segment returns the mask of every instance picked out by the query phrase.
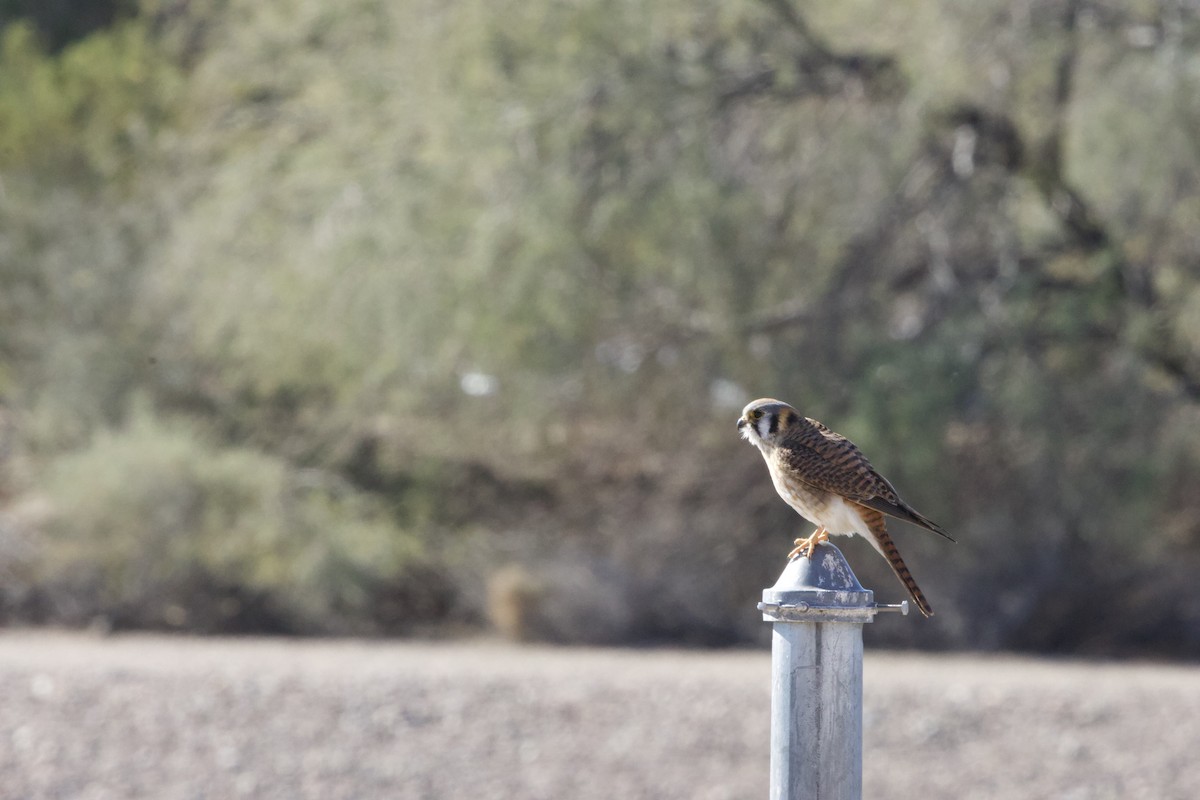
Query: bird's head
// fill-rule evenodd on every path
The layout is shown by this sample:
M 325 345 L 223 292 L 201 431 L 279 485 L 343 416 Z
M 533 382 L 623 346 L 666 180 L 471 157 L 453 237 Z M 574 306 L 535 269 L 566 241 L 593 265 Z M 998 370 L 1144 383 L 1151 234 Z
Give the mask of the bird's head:
M 789 405 L 774 399 L 764 398 L 753 401 L 745 407 L 736 425 L 745 439 L 762 449 L 776 446 L 780 438 L 799 417 L 798 412 Z

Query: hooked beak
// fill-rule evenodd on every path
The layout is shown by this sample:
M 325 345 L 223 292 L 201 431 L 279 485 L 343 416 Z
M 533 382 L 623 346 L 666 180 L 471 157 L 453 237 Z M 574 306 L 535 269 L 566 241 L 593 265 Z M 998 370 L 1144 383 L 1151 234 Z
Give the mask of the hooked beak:
M 744 428 L 747 423 L 746 417 L 740 417 L 737 422 L 737 428 L 739 431 Z

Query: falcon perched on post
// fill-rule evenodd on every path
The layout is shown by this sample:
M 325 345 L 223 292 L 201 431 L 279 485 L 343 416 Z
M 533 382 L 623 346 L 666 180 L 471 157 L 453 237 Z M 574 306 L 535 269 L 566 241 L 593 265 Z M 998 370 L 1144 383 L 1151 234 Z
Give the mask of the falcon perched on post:
M 910 522 L 954 541 L 943 529 L 904 502 L 889 482 L 878 473 L 854 444 L 815 420 L 802 416 L 788 404 L 772 399 L 759 399 L 746 406 L 736 424 L 742 435 L 762 452 L 777 492 L 800 515 L 819 527 L 808 538 L 796 539 L 789 559 L 804 552 L 810 559 L 816 546 L 828 540 L 829 535 L 862 535 L 883 555 L 924 616 L 931 617 L 933 612 L 901 557 L 885 526 L 885 514 Z

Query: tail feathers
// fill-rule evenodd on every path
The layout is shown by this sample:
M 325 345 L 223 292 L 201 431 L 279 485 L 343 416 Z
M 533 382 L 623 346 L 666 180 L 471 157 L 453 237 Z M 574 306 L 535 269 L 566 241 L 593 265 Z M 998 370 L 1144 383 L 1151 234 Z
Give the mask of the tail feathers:
M 921 514 L 901 500 L 897 503 L 891 503 L 880 497 L 873 497 L 868 499 L 859 501 L 861 505 L 919 526 L 937 534 L 953 542 L 957 542 L 941 526 Z
M 874 546 L 886 559 L 897 577 L 907 590 L 916 606 L 926 618 L 931 617 L 934 613 L 900 555 L 896 546 L 886 530 L 885 518 L 880 511 L 860 505 L 860 514 L 871 532 Z

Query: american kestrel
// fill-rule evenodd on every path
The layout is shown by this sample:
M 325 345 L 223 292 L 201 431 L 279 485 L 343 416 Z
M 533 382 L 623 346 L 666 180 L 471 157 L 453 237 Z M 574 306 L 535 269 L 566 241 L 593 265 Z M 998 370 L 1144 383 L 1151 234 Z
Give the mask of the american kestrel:
M 788 404 L 766 397 L 755 401 L 745 407 L 737 423 L 743 437 L 759 448 L 766 462 L 776 490 L 788 505 L 818 527 L 810 537 L 795 540 L 789 559 L 804 552 L 810 559 L 816 546 L 828 540 L 829 535 L 862 535 L 885 558 L 924 616 L 931 617 L 933 612 L 901 557 L 885 526 L 885 514 L 920 526 L 954 541 L 942 528 L 919 513 L 900 498 L 891 484 L 877 472 L 854 444 L 815 420 L 802 416 Z

